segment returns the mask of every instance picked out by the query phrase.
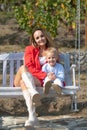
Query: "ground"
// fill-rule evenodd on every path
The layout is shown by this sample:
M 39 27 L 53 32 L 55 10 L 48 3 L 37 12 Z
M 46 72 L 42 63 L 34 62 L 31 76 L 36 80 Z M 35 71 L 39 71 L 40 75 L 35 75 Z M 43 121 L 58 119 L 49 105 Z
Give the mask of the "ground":
M 78 117 L 78 116 L 83 117 L 87 117 L 87 79 L 86 81 L 87 74 L 85 73 L 80 75 L 81 79 L 81 85 L 80 89 L 77 94 L 77 98 L 78 106 L 79 111 L 77 112 L 71 112 L 70 105 L 71 102 L 70 97 L 62 96 L 58 95 L 57 97 L 47 98 L 41 99 L 42 105 L 36 108 L 37 113 L 39 116 L 44 115 L 64 115 L 69 114 Z M 24 48 L 27 44 L 28 46 L 28 34 L 19 28 L 19 27 L 16 20 L 14 18 L 6 20 L 0 19 L 0 53 L 7 52 L 11 52 L 16 51 L 14 52 L 20 51 L 24 51 Z M 23 98 L 16 98 L 18 99 L 12 98 L 0 98 L 0 114 L 5 115 L 27 115 L 27 110 L 25 104 L 25 102 Z M 71 46 L 65 47 L 60 46 L 60 51 L 62 51 L 66 52 L 71 50 L 72 52 Z M 63 32 L 65 31 L 62 29 L 59 30 L 62 31 L 60 36 L 64 42 L 64 43 L 68 44 L 69 43 L 66 39 L 66 43 L 65 41 Z M 71 37 L 71 39 L 75 36 L 71 35 L 68 35 L 66 32 L 65 37 L 67 36 L 68 38 L 67 37 L 68 41 Z M 58 40 L 57 38 L 56 41 Z M 60 41 L 61 43 L 61 40 Z M 84 49 L 83 50 L 84 52 Z

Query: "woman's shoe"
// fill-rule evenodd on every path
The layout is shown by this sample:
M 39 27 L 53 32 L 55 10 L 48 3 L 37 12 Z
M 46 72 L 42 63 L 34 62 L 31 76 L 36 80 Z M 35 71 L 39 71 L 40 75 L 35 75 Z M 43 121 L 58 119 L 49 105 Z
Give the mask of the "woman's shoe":
M 40 125 L 39 124 L 39 122 L 37 118 L 33 120 L 26 120 L 25 125 L 25 126 L 32 127 Z
M 32 99 L 33 101 L 34 104 L 35 102 L 35 106 L 40 106 L 41 104 L 41 97 L 39 93 L 35 93 L 37 94 L 34 94 L 32 98 L 34 99 Z

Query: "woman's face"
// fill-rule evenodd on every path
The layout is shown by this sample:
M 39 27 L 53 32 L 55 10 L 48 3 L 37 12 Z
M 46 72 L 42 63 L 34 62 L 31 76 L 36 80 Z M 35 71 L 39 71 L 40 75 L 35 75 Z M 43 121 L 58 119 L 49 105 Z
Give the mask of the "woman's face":
M 35 41 L 38 46 L 42 46 L 46 45 L 47 40 L 46 39 L 46 38 L 41 30 L 37 30 L 36 32 L 35 30 L 34 37 Z

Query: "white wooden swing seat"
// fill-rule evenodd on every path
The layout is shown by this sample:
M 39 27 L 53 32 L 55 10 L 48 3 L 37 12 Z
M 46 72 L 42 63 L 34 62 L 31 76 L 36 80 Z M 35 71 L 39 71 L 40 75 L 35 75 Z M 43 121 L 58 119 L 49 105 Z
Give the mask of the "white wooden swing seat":
M 22 96 L 22 92 L 20 87 L 15 87 L 13 86 L 14 76 L 21 64 L 22 66 L 23 62 L 23 57 L 24 53 L 22 52 L 18 52 L 20 53 L 8 53 L 0 54 L 0 71 L 3 71 L 2 72 L 2 73 L 0 72 L 1 78 L 2 76 L 2 82 L 0 86 L 0 97 L 17 97 Z M 70 55 L 67 53 L 62 53 L 64 54 L 60 54 L 60 62 L 63 63 L 65 70 L 65 79 L 66 85 L 63 90 L 62 88 L 62 93 L 60 94 L 67 95 L 71 96 L 71 108 L 73 111 L 77 111 L 77 98 L 76 93 L 77 95 L 77 89 L 78 91 L 79 87 L 75 85 L 75 69 L 75 65 L 72 65 L 70 68 Z M 42 93 L 44 96 L 43 92 L 42 87 L 37 87 L 37 88 L 41 95 Z M 56 93 L 55 92 L 51 87 L 50 93 L 47 95 L 51 95 Z M 73 81 L 74 83 L 72 83 L 71 72 L 72 69 L 73 71 Z

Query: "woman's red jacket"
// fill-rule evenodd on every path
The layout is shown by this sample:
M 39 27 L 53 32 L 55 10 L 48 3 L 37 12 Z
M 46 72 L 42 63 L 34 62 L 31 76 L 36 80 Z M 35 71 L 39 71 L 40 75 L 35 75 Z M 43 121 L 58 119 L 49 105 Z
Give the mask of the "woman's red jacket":
M 35 48 L 35 47 L 31 45 L 32 46 L 27 46 L 25 49 L 24 57 L 24 61 L 25 67 L 26 65 L 29 71 L 29 73 L 30 71 L 32 75 L 36 77 L 42 82 L 43 80 L 46 76 L 46 72 L 42 72 L 42 70 L 40 69 L 42 69 L 40 64 L 39 57 L 39 48 Z

